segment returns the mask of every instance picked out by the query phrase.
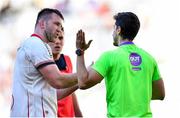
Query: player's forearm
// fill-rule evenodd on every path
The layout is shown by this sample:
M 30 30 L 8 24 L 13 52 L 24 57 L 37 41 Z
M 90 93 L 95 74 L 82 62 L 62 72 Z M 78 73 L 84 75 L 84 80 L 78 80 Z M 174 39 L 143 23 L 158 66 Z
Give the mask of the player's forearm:
M 77 82 L 77 75 L 75 74 L 65 74 L 59 73 L 61 74 L 55 74 L 54 77 L 52 77 L 48 79 L 47 79 L 49 84 L 53 87 L 57 89 L 61 89 L 70 87 L 76 84 L 77 84 L 78 80 Z
M 42 74 L 44 78 L 45 79 L 46 79 L 49 84 L 53 87 L 57 89 L 66 88 L 74 85 L 77 84 L 77 74 L 73 73 L 75 74 L 66 74 L 60 73 L 60 72 L 56 65 L 54 64 L 50 64 L 52 65 L 49 65 L 43 68 L 39 69 L 39 70 Z
M 65 88 L 75 86 L 73 85 L 77 84 L 78 80 L 77 79 L 77 74 L 76 73 L 70 74 L 63 73 L 63 75 L 61 72 L 61 76 L 58 78 L 57 79 L 57 83 L 59 83 L 61 87 L 59 88 Z
M 84 55 L 80 56 L 77 56 L 77 70 L 78 82 L 79 88 L 83 88 L 87 86 L 87 81 L 88 83 L 87 79 L 88 81 L 88 72 L 85 65 L 84 59 Z
M 78 89 L 78 85 L 77 84 L 73 86 L 68 88 L 62 89 L 57 89 L 57 99 L 59 100 L 64 98 L 65 97 L 66 97 L 71 94 L 76 90 Z

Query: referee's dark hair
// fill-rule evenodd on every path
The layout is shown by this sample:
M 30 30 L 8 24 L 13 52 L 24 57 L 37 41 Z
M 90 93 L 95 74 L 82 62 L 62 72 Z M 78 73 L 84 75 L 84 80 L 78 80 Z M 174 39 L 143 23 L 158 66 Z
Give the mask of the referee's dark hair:
M 116 26 L 120 26 L 121 27 L 121 31 L 120 36 L 124 39 L 128 39 L 132 41 L 134 39 L 138 32 L 140 27 L 140 22 L 138 18 L 134 13 L 130 12 L 119 12 L 121 13 L 117 13 L 114 17 L 115 21 L 116 20 L 115 24 Z

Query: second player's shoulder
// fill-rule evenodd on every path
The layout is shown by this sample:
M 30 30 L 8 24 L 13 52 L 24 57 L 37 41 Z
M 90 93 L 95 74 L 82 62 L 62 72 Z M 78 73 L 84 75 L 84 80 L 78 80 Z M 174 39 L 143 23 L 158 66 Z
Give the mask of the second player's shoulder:
M 60 54 L 63 55 L 65 59 L 71 60 L 69 55 L 64 54 Z

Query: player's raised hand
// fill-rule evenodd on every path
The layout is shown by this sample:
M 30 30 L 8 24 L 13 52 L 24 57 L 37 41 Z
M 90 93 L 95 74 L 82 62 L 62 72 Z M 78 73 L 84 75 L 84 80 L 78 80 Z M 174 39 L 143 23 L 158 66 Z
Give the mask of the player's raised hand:
M 77 50 L 78 48 L 84 51 L 89 48 L 90 44 L 91 44 L 92 40 L 89 40 L 87 44 L 86 45 L 85 37 L 85 33 L 81 30 L 79 30 L 76 36 L 76 46 Z

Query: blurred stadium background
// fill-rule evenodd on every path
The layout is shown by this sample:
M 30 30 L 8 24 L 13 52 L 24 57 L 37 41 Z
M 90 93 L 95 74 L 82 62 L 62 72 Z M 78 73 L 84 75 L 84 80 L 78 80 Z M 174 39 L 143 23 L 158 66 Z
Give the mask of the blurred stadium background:
M 180 30 L 180 0 L 0 0 L 0 117 L 2 118 L 9 117 L 9 113 L 11 104 L 11 84 L 12 80 L 11 77 L 17 48 L 22 41 L 33 33 L 36 17 L 39 10 L 45 7 L 57 8 L 62 12 L 65 18 L 64 26 L 65 28 L 65 46 L 63 52 L 71 56 L 73 63 L 75 73 L 76 56 L 74 52 L 75 50 L 75 39 L 76 33 L 81 27 L 86 33 L 86 40 L 92 39 L 94 40 L 90 48 L 85 54 L 86 64 L 87 66 L 97 59 L 100 54 L 105 51 L 113 48 L 112 41 L 113 15 L 120 11 L 131 11 L 137 14 L 141 22 L 141 28 L 135 40 L 135 43 L 146 50 L 155 57 L 158 62 L 162 76 L 164 79 L 166 91 L 166 97 L 163 102 L 157 101 L 152 101 L 151 106 L 155 118 L 172 117 L 176 117 L 180 116 L 178 112 L 180 108 L 180 96 L 178 90 L 180 90 L 180 80 L 179 76 L 180 58 L 178 51 L 180 48 L 179 34 Z M 102 83 L 88 90 L 84 91 L 80 90 L 76 91 L 80 106 L 82 110 L 84 117 L 88 118 L 95 117 L 101 118 L 106 116 L 105 86 L 103 81 Z

